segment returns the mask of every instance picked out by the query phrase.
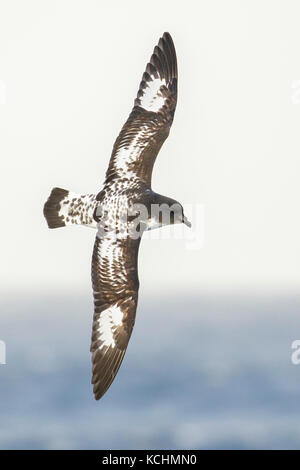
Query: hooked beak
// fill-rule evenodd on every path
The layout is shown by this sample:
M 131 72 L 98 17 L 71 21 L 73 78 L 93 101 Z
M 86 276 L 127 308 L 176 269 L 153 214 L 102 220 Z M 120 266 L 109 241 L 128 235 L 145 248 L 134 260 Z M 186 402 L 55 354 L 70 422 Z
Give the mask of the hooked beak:
M 187 216 L 184 216 L 183 221 L 183 223 L 189 227 L 190 229 L 192 225 L 191 222 L 189 222 L 187 218 L 185 217 Z

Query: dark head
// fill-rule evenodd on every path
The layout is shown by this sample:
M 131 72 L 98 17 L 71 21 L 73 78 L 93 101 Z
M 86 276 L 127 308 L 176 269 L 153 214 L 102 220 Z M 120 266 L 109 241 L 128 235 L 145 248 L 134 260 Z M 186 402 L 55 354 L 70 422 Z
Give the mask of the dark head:
M 183 206 L 177 201 L 170 198 L 164 198 L 164 201 L 160 200 L 158 204 L 153 204 L 151 208 L 151 214 L 162 226 L 166 225 L 170 225 L 182 223 L 186 224 L 188 227 L 191 227 L 191 223 L 189 222 L 187 218 L 184 214 Z
M 184 214 L 184 210 L 182 205 L 179 202 L 175 201 L 170 207 L 170 223 L 173 224 L 183 223 L 186 225 L 190 228 L 191 228 L 191 222 L 189 222 L 187 218 Z

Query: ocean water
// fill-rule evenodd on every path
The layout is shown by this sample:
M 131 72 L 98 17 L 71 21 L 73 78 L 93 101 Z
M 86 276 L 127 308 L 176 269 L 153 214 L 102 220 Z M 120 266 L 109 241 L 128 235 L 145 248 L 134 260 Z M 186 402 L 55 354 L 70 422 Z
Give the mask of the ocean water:
M 0 365 L 0 449 L 268 449 L 300 449 L 300 365 L 291 364 L 292 341 L 300 338 L 300 297 L 291 295 L 225 294 L 217 293 L 192 295 L 178 293 L 174 296 L 156 296 L 140 299 L 136 323 L 126 355 L 118 375 L 106 395 L 98 402 L 94 401 L 90 379 L 91 370 L 89 349 L 92 317 L 92 300 L 90 296 L 49 294 L 36 296 L 3 297 L 1 302 L 0 339 L 6 342 L 6 365 Z

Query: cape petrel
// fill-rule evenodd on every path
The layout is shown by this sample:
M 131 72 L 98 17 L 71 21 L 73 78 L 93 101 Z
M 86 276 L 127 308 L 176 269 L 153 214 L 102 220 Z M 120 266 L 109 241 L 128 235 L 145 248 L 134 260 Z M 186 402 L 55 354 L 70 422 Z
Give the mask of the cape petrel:
M 184 214 L 182 205 L 173 199 L 155 193 L 151 188 L 152 169 L 159 150 L 168 136 L 173 119 L 177 100 L 177 64 L 175 48 L 170 33 L 164 33 L 154 51 L 143 75 L 132 111 L 114 144 L 103 188 L 98 194 L 79 195 L 60 188 L 54 188 L 44 206 L 44 215 L 50 228 L 54 228 L 77 224 L 88 226 L 98 229 L 92 256 L 92 281 L 94 300 L 94 312 L 91 345 L 92 363 L 92 381 L 95 399 L 100 399 L 110 386 L 116 375 L 123 359 L 135 321 L 139 285 L 137 263 L 140 240 L 144 231 L 169 224 L 182 223 L 191 226 Z

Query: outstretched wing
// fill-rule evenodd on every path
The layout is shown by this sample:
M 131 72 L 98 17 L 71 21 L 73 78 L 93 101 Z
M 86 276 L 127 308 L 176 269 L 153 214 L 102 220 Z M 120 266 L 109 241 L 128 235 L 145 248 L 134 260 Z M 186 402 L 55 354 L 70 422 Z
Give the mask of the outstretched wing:
M 170 33 L 164 33 L 154 51 L 143 75 L 133 109 L 127 121 L 123 127 L 114 145 L 105 181 L 109 181 L 113 178 L 137 176 L 150 186 L 153 166 L 157 155 L 163 143 L 167 137 L 173 120 L 177 99 L 177 64 L 175 48 Z
M 139 284 L 137 270 L 137 261 L 140 239 L 136 240 L 129 238 L 125 239 L 101 238 L 97 236 L 95 242 L 92 259 L 92 279 L 94 298 L 94 313 L 91 348 L 92 358 L 92 382 L 96 401 L 100 399 L 110 386 L 116 375 L 123 359 L 135 321 Z

